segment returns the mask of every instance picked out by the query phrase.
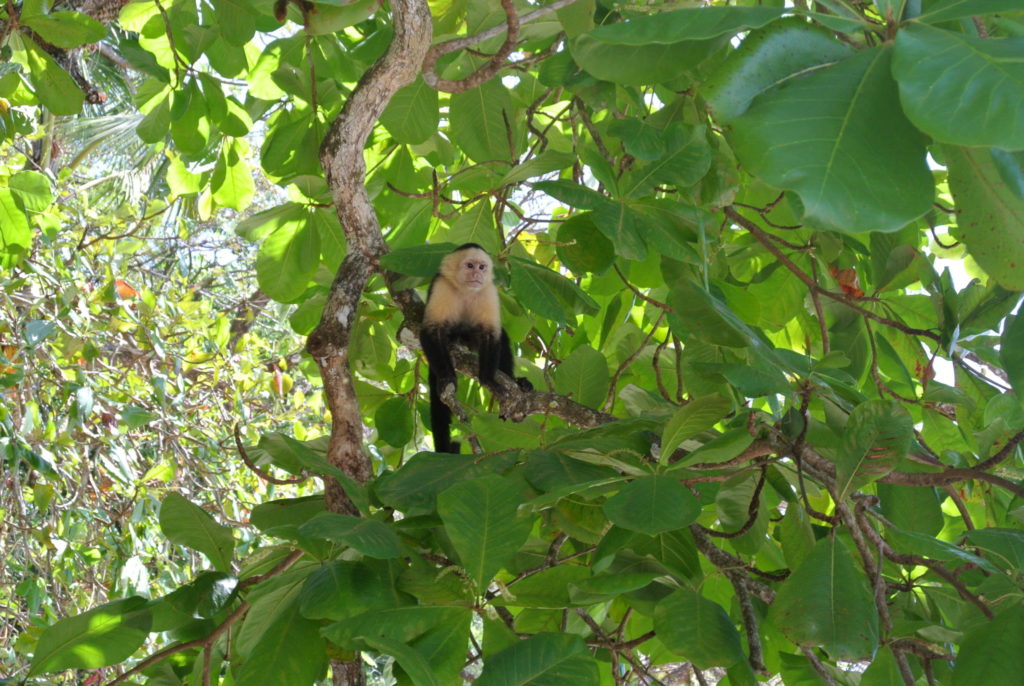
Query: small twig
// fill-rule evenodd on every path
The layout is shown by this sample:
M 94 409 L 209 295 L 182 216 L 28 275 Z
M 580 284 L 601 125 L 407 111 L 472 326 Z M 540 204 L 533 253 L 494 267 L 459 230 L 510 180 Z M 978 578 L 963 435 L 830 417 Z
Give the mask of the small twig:
M 291 479 L 278 479 L 259 467 L 252 461 L 244 447 L 241 440 L 240 425 L 236 423 L 234 429 L 234 438 L 237 449 L 241 458 L 245 465 L 259 477 L 271 483 L 281 485 L 290 485 L 300 483 L 307 479 L 307 475 L 300 475 Z

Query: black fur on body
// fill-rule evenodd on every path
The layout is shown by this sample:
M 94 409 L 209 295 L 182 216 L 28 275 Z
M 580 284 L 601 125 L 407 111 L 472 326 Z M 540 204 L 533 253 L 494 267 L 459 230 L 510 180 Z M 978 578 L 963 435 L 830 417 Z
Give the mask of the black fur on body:
M 504 372 L 524 390 L 533 388 L 527 380 L 514 378 L 513 360 L 509 338 L 501 325 L 498 292 L 493 282 L 492 261 L 482 247 L 474 243 L 467 243 L 457 248 L 443 259 L 439 272 L 431 282 L 420 336 L 421 344 L 429 365 L 428 377 L 430 396 L 431 427 L 436 453 L 459 453 L 460 445 L 451 440 L 450 430 L 452 411 L 441 398 L 441 392 L 449 384 L 457 385 L 456 376 L 450 353 L 451 346 L 459 342 L 478 354 L 478 380 L 494 392 L 501 392 L 494 376 L 497 370 Z

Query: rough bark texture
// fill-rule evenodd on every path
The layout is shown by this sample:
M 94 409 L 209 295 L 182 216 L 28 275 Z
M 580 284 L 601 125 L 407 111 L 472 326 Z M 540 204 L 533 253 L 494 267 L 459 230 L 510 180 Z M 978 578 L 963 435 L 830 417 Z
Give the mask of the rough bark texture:
M 394 38 L 387 52 L 362 78 L 331 127 L 321 147 L 320 158 L 346 238 L 349 253 L 340 267 L 332 286 L 321 322 L 308 339 L 307 348 L 319 367 L 332 417 L 332 430 L 327 451 L 330 462 L 358 481 L 365 482 L 371 475 L 371 464 L 363 449 L 362 423 L 348 358 L 349 338 L 363 290 L 387 249 L 376 216 L 365 188 L 364 146 L 373 127 L 395 92 L 416 78 L 432 38 L 432 20 L 425 0 L 392 0 Z M 332 661 L 333 681 L 337 686 L 365 684 L 361 664 L 358 659 L 352 661 Z M 339 484 L 328 481 L 325 487 L 327 510 L 334 512 L 358 514 Z

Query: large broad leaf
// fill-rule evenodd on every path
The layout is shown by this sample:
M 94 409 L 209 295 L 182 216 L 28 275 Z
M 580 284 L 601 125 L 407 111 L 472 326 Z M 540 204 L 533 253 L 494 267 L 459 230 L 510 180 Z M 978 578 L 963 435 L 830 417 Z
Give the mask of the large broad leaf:
M 407 645 L 381 637 L 365 637 L 365 641 L 370 647 L 393 657 L 398 664 L 415 686 L 441 686 L 442 682 L 438 680 L 437 675 L 433 673 L 431 666 L 423 655 Z
M 836 487 L 838 499 L 842 500 L 855 489 L 892 471 L 907 452 L 914 435 L 913 419 L 903 405 L 891 400 L 871 400 L 857 406 L 850 415 L 841 442 L 836 469 Z
M 924 139 L 903 114 L 898 101 L 896 85 L 890 74 L 891 49 L 885 48 L 867 49 L 833 66 L 787 82 L 755 99 L 746 113 L 732 121 L 731 141 L 742 166 L 777 188 L 796 191 L 804 207 L 804 220 L 816 227 L 846 233 L 896 230 L 930 210 L 935 185 L 925 161 Z
M 599 309 L 595 301 L 574 283 L 560 274 L 532 261 L 517 257 L 511 257 L 509 263 L 512 279 L 512 287 L 520 303 L 541 316 L 560 322 L 567 322 L 577 314 L 595 314 Z
M 250 168 L 244 156 L 248 146 L 243 140 L 231 139 L 225 143 L 218 156 L 211 183 L 213 198 L 219 206 L 231 208 L 237 211 L 241 211 L 247 208 L 251 202 L 255 193 L 255 185 Z
M 107 34 L 106 27 L 100 22 L 93 18 L 75 11 L 58 11 L 45 15 L 38 15 L 21 18 L 21 23 L 31 28 L 42 38 L 47 42 L 58 47 L 67 49 L 77 47 L 86 43 L 92 43 L 102 40 Z
M 949 172 L 949 183 L 958 211 L 955 235 L 966 244 L 969 251 L 978 264 L 1003 287 L 1012 290 L 1024 290 L 1024 198 L 1006 181 L 993 150 L 942 146 Z
M 728 667 L 744 659 L 739 635 L 733 622 L 721 606 L 686 588 L 681 588 L 659 602 L 654 612 L 654 625 L 659 639 L 669 649 L 702 669 L 718 666 Z
M 822 646 L 832 658 L 848 660 L 871 659 L 878 645 L 879 637 L 878 617 L 872 593 L 861 570 L 857 567 L 845 545 L 832 535 L 817 542 L 810 555 L 779 588 L 768 617 L 791 641 L 802 646 Z
M 849 45 L 836 40 L 833 33 L 796 17 L 781 20 L 764 29 L 751 33 L 714 73 L 701 88 L 718 121 L 727 122 L 744 113 L 753 99 L 787 79 L 803 74 L 810 70 L 827 66 L 847 58 L 854 53 Z
M 449 537 L 464 567 L 479 588 L 486 588 L 493 576 L 526 540 L 532 527 L 532 518 L 517 519 L 517 509 L 523 500 L 518 486 L 494 474 L 453 485 L 438 495 L 438 510 Z
M 912 122 L 938 141 L 972 147 L 997 147 L 1013 150 L 1024 148 L 1024 60 L 1024 38 L 983 39 L 914 22 L 897 33 L 893 61 L 893 74 L 897 81 L 904 111 Z
M 600 79 L 629 85 L 654 84 L 673 80 L 685 76 L 688 70 L 693 69 L 721 45 L 721 39 L 691 40 L 668 44 L 653 44 L 625 45 L 606 42 L 587 33 L 570 41 L 569 47 L 574 60 L 589 73 Z
M 331 641 L 345 647 L 358 648 L 358 639 L 365 636 L 380 636 L 403 643 L 409 643 L 437 626 L 469 624 L 471 614 L 470 609 L 465 607 L 420 605 L 414 606 L 372 611 L 334 623 L 323 629 L 323 634 Z
M 398 557 L 402 552 L 401 542 L 396 533 L 385 523 L 368 518 L 332 513 L 322 513 L 298 527 L 301 534 L 317 538 L 322 538 L 343 543 L 368 556 L 382 559 Z
M 698 182 L 709 170 L 711 163 L 711 150 L 707 141 L 705 128 L 701 126 L 689 127 L 677 123 L 660 132 L 658 139 L 662 154 L 645 164 L 639 164 L 622 182 L 622 194 L 627 197 L 638 197 L 648 194 L 651 189 L 658 184 L 688 187 Z
M 579 636 L 564 634 L 541 633 L 517 643 L 488 659 L 480 677 L 474 682 L 476 686 L 564 686 L 568 684 L 588 685 L 600 683 L 598 665 Z
M 730 347 L 744 347 L 751 344 L 751 339 L 745 326 L 730 312 L 725 304 L 688 278 L 675 284 L 669 296 L 669 304 L 674 310 L 674 315 L 669 318 L 670 325 L 675 333 L 684 339 L 693 336 L 713 344 Z
M 32 233 L 25 213 L 18 205 L 13 194 L 7 189 L 0 189 L 0 266 L 8 267 L 20 261 L 21 257 L 27 254 L 32 240 Z
M 122 662 L 143 644 L 148 635 L 151 623 L 150 612 L 140 609 L 147 603 L 142 597 L 131 597 L 102 605 L 79 615 L 63 619 L 45 629 L 36 646 L 29 676 L 68 669 L 93 669 Z
M 662 434 L 660 462 L 667 462 L 674 451 L 687 440 L 710 428 L 728 414 L 733 408 L 732 401 L 727 397 L 717 394 L 695 398 L 678 410 L 666 424 Z
M 934 23 L 948 21 L 973 16 L 1001 12 L 1008 12 L 1021 9 L 1019 0 L 942 0 L 934 3 L 917 18 L 923 21 Z
M 437 132 L 439 122 L 438 95 L 436 90 L 426 85 L 422 79 L 417 79 L 414 83 L 401 89 L 394 94 L 381 116 L 381 122 L 392 136 L 401 143 L 412 144 L 422 143 Z
M 409 597 L 397 590 L 398 574 L 405 567 L 402 563 L 394 561 L 372 560 L 357 561 L 337 560 L 324 565 L 307 578 L 298 596 L 301 612 L 308 619 L 325 619 L 337 621 L 367 612 L 372 612 L 398 607 L 404 602 L 409 602 Z
M 299 602 L 295 599 L 266 629 L 242 665 L 235 682 L 239 686 L 262 686 L 266 684 L 311 684 L 319 677 L 324 668 L 325 659 L 325 643 L 320 633 L 320 625 L 302 616 L 299 610 Z
M 1024 315 L 1019 314 L 1007 320 L 1000 342 L 1000 360 L 1011 384 L 1019 397 L 1024 397 Z
M 695 521 L 700 512 L 700 503 L 690 490 L 676 479 L 666 476 L 654 475 L 637 479 L 623 488 L 603 505 L 603 512 L 614 524 L 628 530 L 651 535 L 680 529 Z
M 979 625 L 967 633 L 961 644 L 953 674 L 952 686 L 975 686 L 979 684 L 1004 684 L 1008 686 L 1021 686 L 1024 682 L 1024 607 L 1018 603 L 998 615 L 991 621 Z
M 25 59 L 32 76 L 32 87 L 42 104 L 55 115 L 72 115 L 80 112 L 86 96 L 68 73 L 58 65 L 50 55 L 43 50 L 28 36 L 18 34 L 25 48 Z
M 985 528 L 967 532 L 966 539 L 969 543 L 977 547 L 980 554 L 1002 569 L 1016 573 L 1024 569 L 1024 531 L 1005 528 Z
M 579 403 L 592 407 L 598 407 L 604 401 L 609 389 L 610 378 L 606 359 L 601 353 L 588 346 L 581 346 L 574 351 L 558 365 L 554 377 L 555 391 L 571 397 Z
M 518 157 L 521 136 L 518 132 L 518 123 L 521 119 L 515 112 L 509 91 L 497 80 L 491 80 L 481 86 L 462 93 L 456 93 L 451 98 L 449 109 L 450 126 L 449 133 L 452 140 L 473 161 L 484 164 L 500 161 L 510 164 Z M 506 171 L 506 167 L 492 164 L 493 170 L 500 174 Z
M 299 297 L 305 290 L 320 261 L 320 243 L 319 234 L 307 213 L 299 219 L 286 222 L 263 241 L 257 256 L 256 267 L 257 279 L 263 291 L 279 302 L 290 302 Z
M 784 10 L 768 7 L 701 7 L 664 12 L 635 18 L 628 21 L 601 26 L 591 31 L 590 35 L 606 43 L 629 45 L 645 45 L 653 43 L 668 44 L 685 40 L 708 39 L 723 35 L 732 35 L 742 30 L 761 27 L 779 18 Z
M 220 571 L 229 571 L 234 547 L 234 541 L 232 529 L 217 524 L 209 513 L 174 492 L 165 498 L 160 507 L 159 522 L 162 532 L 173 543 L 187 546 L 206 555 L 215 568 Z

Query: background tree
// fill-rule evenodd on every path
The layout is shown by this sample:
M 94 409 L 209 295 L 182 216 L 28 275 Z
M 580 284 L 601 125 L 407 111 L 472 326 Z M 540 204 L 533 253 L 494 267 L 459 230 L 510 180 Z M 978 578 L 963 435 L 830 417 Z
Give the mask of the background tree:
M 12 505 L 23 509 L 22 529 L 69 513 L 44 490 L 80 485 L 41 458 L 55 445 L 79 448 L 89 394 L 60 367 L 103 358 L 112 422 L 149 409 L 115 377 L 131 364 L 109 349 L 79 362 L 55 331 L 92 301 L 67 287 L 63 271 L 80 259 L 107 270 L 111 323 L 144 311 L 165 319 L 155 285 L 187 271 L 159 241 L 226 237 L 210 219 L 227 219 L 255 251 L 256 297 L 242 281 L 220 317 L 188 319 L 189 340 L 211 355 L 234 353 L 261 294 L 289 308 L 290 328 L 307 339 L 302 384 L 286 384 L 280 361 L 265 367 L 279 399 L 258 446 L 238 450 L 267 488 L 245 522 L 230 489 L 209 492 L 194 463 L 153 488 L 163 542 L 91 544 L 116 561 L 85 612 L 51 622 L 35 613 L 58 606 L 59 582 L 30 581 L 44 547 L 20 547 L 20 581 L 6 593 L 20 638 L 12 663 L 32 677 L 68 669 L 91 670 L 91 682 L 362 683 L 366 678 L 416 683 L 671 683 L 685 660 L 695 680 L 746 684 L 778 674 L 785 683 L 1020 683 L 1022 647 L 1020 484 L 1024 325 L 1014 313 L 1024 284 L 1024 60 L 1024 12 L 1006 0 L 626 5 L 584 0 L 547 4 L 390 2 L 241 4 L 186 0 L 56 8 L 32 1 L 4 8 L 1 35 L 11 60 L 0 74 L 6 164 L 0 198 L 4 274 L 12 294 L 4 376 L 13 407 L 2 417 Z M 463 382 L 458 408 L 475 455 L 423 453 L 423 363 L 416 351 L 422 286 L 454 244 L 480 242 L 501 264 L 507 326 L 535 392 L 491 395 Z M 221 447 L 235 422 L 268 401 L 236 381 L 192 389 L 188 356 L 181 361 L 180 403 L 207 391 L 220 405 L 188 430 Z M 128 556 L 153 565 L 155 546 L 204 556 L 169 558 L 137 585 L 111 584 L 110 573 Z M 149 295 L 116 271 L 128 237 L 157 265 Z M 108 187 L 99 201 L 52 205 L 54 193 L 86 191 L 137 174 L 144 185 Z M 64 158 L 66 148 L 135 145 L 140 157 Z M 41 391 L 55 430 L 36 434 L 24 411 Z M 331 420 L 325 438 L 316 437 L 317 412 L 308 384 L 322 385 Z M 167 355 L 152 325 L 136 327 L 146 357 Z M 138 140 L 88 133 L 135 118 Z M 219 250 L 185 250 L 216 281 Z M 170 419 L 184 415 L 164 400 L 166 377 L 145 376 Z M 300 478 L 277 500 L 271 464 Z M 153 230 L 96 233 L 97 218 Z M 260 342 L 287 354 L 288 337 L 270 327 Z M 157 463 L 178 446 L 157 443 L 137 464 Z M 123 470 L 125 488 L 153 481 L 136 468 Z M 49 355 L 54 374 L 25 383 Z M 150 508 L 131 523 L 153 532 Z M 124 441 L 126 451 L 150 441 L 150 432 Z M 472 375 L 472 356 L 460 354 L 457 367 Z

